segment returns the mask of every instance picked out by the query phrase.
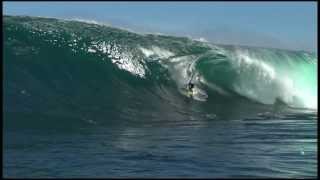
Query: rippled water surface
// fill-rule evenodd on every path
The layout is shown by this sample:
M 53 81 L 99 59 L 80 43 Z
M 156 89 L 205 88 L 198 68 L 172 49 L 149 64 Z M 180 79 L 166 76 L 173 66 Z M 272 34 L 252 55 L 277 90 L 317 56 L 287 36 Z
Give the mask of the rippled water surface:
M 78 130 L 48 129 L 44 130 L 6 130 L 4 136 L 4 176 L 9 177 L 295 177 L 315 177 L 317 173 L 317 118 L 314 112 L 301 114 L 290 114 L 279 116 L 273 116 L 262 114 L 258 118 L 237 120 L 207 119 L 205 120 L 189 119 L 178 121 L 146 122 L 142 124 L 120 125 L 116 123 L 106 127 L 102 127 L 92 122 Z

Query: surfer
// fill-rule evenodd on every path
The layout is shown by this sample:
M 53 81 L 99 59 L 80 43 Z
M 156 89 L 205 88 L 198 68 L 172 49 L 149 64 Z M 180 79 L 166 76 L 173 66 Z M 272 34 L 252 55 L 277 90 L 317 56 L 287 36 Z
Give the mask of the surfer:
M 188 94 L 190 97 L 193 95 L 193 91 L 194 85 L 193 83 L 189 82 L 187 86 Z
M 194 76 L 194 72 L 191 76 L 191 77 L 187 85 L 187 93 L 189 97 L 192 97 L 193 96 L 194 84 L 193 82 L 192 84 L 192 80 Z

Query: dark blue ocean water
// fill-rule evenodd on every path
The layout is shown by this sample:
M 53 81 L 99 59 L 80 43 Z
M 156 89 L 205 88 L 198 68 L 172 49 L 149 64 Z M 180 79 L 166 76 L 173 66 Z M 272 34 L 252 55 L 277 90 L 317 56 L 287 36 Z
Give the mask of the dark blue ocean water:
M 295 178 L 317 177 L 317 118 L 315 112 L 296 115 L 291 115 L 275 117 L 268 117 L 263 115 L 259 118 L 253 119 L 232 120 L 214 119 L 201 120 L 193 118 L 176 121 L 166 121 L 158 122 L 146 121 L 142 124 L 123 125 L 115 123 L 105 127 L 101 127 L 93 121 L 89 121 L 86 127 L 64 130 L 60 128 L 42 130 L 42 129 L 5 130 L 4 137 L 4 177 L 11 177 L 210 177 L 214 178 L 223 177 L 272 177 Z

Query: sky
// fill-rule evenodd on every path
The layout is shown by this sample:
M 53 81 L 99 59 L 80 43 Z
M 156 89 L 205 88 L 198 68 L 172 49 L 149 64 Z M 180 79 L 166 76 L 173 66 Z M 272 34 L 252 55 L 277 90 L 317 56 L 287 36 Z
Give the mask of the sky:
M 316 52 L 317 46 L 317 2 L 3 2 L 3 13 L 6 15 L 22 15 L 51 17 L 67 19 L 72 19 L 93 20 L 111 25 L 117 27 L 127 28 L 137 32 L 146 33 L 161 33 L 169 35 L 182 36 L 186 36 L 198 39 L 203 38 L 211 42 L 218 44 L 230 44 L 277 48 L 295 50 L 302 50 Z

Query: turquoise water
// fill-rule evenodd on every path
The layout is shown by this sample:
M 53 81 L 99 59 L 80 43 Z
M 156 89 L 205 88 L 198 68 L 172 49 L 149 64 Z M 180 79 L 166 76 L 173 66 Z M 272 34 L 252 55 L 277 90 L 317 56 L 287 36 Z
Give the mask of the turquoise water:
M 3 169 L 5 177 L 297 177 L 316 177 L 317 171 L 317 58 L 313 53 L 239 46 L 222 46 L 181 37 L 147 34 L 139 34 L 111 27 L 74 21 L 43 18 L 4 16 L 4 33 L 4 165 Z M 207 98 L 199 102 L 196 95 L 192 98 L 187 97 L 182 90 L 190 79 L 195 85 L 197 91 L 205 94 Z

